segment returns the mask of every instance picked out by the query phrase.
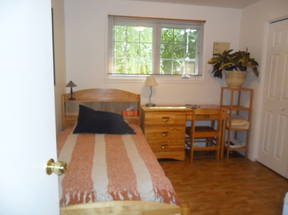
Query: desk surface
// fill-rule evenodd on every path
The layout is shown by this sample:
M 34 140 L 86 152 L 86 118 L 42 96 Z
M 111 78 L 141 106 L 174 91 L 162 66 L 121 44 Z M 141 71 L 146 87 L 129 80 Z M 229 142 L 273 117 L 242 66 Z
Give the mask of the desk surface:
M 206 104 L 198 105 L 187 104 L 183 105 L 159 105 L 152 107 L 146 107 L 144 104 L 142 107 L 143 110 L 146 111 L 181 111 L 188 112 L 192 110 L 190 109 L 220 109 L 221 107 L 220 105 L 212 104 Z

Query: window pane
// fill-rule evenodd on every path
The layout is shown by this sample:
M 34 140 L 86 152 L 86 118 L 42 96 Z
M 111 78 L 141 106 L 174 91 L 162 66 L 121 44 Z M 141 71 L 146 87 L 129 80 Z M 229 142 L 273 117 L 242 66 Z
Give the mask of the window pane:
M 165 44 L 161 44 L 161 48 L 160 53 L 161 58 L 165 58 L 172 59 L 173 57 L 173 43 L 163 43 Z
M 152 43 L 152 28 L 149 28 L 145 27 L 147 28 L 142 27 L 143 30 L 141 31 L 140 32 L 140 42 L 145 42 Z M 141 28 L 139 29 L 141 30 Z
M 160 66 L 160 74 L 170 74 L 172 71 L 172 62 L 169 58 L 169 60 L 165 59 L 161 59 Z
M 112 73 L 117 74 L 151 74 L 152 72 L 152 27 L 134 26 L 115 26 L 113 33 L 114 33 L 115 42 L 113 44 L 113 69 Z
M 151 44 L 147 43 L 142 43 L 141 45 L 140 43 L 139 52 L 140 50 L 139 54 L 141 57 L 152 58 L 152 50 L 151 52 L 152 48 L 152 44 L 150 43 Z
M 188 28 L 181 28 L 165 27 L 161 29 L 161 34 L 160 57 L 160 74 L 176 74 L 180 75 L 183 74 L 196 75 L 195 65 L 195 61 L 197 58 L 197 30 Z
M 127 43 L 127 47 L 126 52 L 127 50 L 127 56 L 131 58 L 139 56 L 140 50 L 139 44 L 137 43 Z
M 115 66 L 114 71 L 115 71 L 114 73 L 118 74 L 122 74 L 126 73 L 127 69 L 127 58 L 116 58 L 114 61 L 114 68 Z
M 186 52 L 186 48 L 185 45 L 180 44 L 182 45 L 180 45 L 176 44 L 178 45 L 174 45 L 173 50 L 173 57 L 174 59 L 185 58 L 187 56 L 188 52 Z
M 182 74 L 195 75 L 197 75 L 195 68 L 195 61 L 185 61 L 183 68 Z
M 175 40 L 173 38 L 173 28 L 162 28 L 161 31 L 161 39 L 163 42 L 167 42 Z
M 185 43 L 186 37 L 186 29 L 174 29 L 174 39 L 175 41 Z
M 137 27 L 131 26 L 127 26 L 127 42 L 139 42 L 140 38 L 139 37 L 139 30 L 138 32 Z
M 117 58 L 121 58 L 125 56 L 126 56 L 126 54 L 125 50 L 126 44 L 122 42 L 116 42 L 114 43 L 115 45 L 114 56 Z
M 184 61 L 180 60 L 166 59 L 161 59 L 160 66 L 161 67 L 160 74 L 175 75 L 181 75 L 182 73 L 183 68 L 182 68 L 183 63 L 182 62 Z
M 196 59 L 196 55 L 197 53 L 196 52 L 197 46 L 196 42 L 192 42 L 194 43 L 190 43 L 188 47 L 188 57 L 192 59 Z
M 113 28 L 114 41 L 125 41 L 126 39 L 126 33 L 127 27 L 125 26 L 117 25 L 116 24 Z

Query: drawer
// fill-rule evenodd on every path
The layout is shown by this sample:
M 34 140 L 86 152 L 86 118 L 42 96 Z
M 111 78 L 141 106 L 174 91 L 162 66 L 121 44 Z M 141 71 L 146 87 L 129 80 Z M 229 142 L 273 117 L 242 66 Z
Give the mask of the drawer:
M 155 142 L 151 144 L 149 143 L 151 148 L 153 152 L 157 153 L 158 152 L 167 152 L 180 151 L 184 151 L 184 142 L 180 142 L 173 144 L 163 143 L 157 142 Z
M 172 139 L 174 140 L 170 139 L 163 139 L 161 140 L 152 140 L 146 141 L 149 143 L 150 147 L 154 147 L 155 145 L 157 148 L 160 144 L 160 146 L 163 145 L 168 145 L 173 148 L 177 147 L 184 148 L 184 139 Z
M 183 126 L 174 127 L 176 126 L 171 127 L 165 126 L 152 126 L 148 127 L 145 127 L 145 135 L 147 140 L 155 141 L 158 140 L 171 140 L 178 139 L 182 140 L 184 139 L 185 131 L 185 127 Z
M 185 125 L 186 119 L 186 113 L 178 112 L 146 112 L 145 115 L 145 125 Z

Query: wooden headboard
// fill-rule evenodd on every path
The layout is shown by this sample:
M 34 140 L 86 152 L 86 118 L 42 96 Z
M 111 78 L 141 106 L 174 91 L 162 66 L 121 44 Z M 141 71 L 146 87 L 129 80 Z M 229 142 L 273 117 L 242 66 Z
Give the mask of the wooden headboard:
M 65 128 L 74 124 L 77 118 L 78 114 L 78 110 L 79 104 L 83 104 L 92 108 L 96 110 L 107 111 L 119 113 L 130 108 L 126 104 L 134 104 L 133 107 L 134 111 L 136 109 L 140 114 L 140 95 L 126 91 L 117 89 L 86 89 L 84 90 L 80 90 L 73 93 L 74 100 L 69 100 L 70 96 L 70 93 L 64 94 L 62 98 L 63 102 L 62 103 L 63 123 Z M 139 118 L 139 116 L 136 117 Z

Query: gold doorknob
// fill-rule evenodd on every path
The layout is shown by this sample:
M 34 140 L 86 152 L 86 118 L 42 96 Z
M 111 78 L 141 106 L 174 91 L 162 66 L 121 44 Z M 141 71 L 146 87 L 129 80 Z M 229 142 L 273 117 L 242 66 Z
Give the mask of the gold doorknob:
M 59 175 L 60 175 L 64 174 L 67 168 L 67 163 L 60 161 L 56 161 L 56 162 L 52 159 L 48 160 L 48 161 L 46 165 L 46 172 L 49 176 L 50 175 L 53 173 Z

